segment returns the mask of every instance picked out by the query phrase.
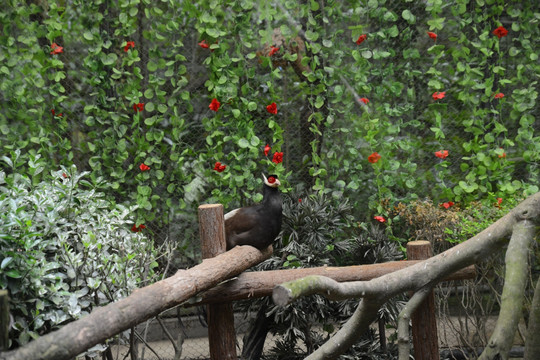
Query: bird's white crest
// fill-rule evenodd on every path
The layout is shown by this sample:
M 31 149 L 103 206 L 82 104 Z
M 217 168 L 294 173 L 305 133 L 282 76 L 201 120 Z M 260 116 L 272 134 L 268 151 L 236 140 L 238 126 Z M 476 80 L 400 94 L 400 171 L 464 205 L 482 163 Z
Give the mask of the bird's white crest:
M 271 183 L 268 180 L 266 176 L 265 176 L 263 172 L 262 174 L 264 181 L 264 183 L 268 186 L 274 188 L 276 188 L 281 185 L 281 184 L 277 178 L 273 178 L 275 179 L 275 182 Z

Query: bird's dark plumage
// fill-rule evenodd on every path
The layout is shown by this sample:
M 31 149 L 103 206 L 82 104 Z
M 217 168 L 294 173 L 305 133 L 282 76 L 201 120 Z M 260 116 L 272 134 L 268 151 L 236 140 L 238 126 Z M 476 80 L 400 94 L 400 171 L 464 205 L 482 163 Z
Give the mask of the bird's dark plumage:
M 253 206 L 236 209 L 226 214 L 225 215 L 225 227 L 227 246 L 227 251 L 237 245 L 251 245 L 261 250 L 271 245 L 274 240 L 278 235 L 281 229 L 282 215 L 282 203 L 280 194 L 278 188 L 280 183 L 276 175 L 269 175 L 267 179 L 263 174 L 264 181 L 263 190 L 263 199 L 261 203 Z

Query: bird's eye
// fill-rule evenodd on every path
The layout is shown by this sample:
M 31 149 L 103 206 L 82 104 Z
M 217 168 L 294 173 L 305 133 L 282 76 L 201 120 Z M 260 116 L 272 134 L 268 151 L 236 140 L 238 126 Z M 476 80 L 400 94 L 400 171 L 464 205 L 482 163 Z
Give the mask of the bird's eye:
M 272 184 L 275 183 L 276 179 L 277 178 L 270 176 L 272 177 L 270 177 L 266 180 L 268 180 L 268 183 Z

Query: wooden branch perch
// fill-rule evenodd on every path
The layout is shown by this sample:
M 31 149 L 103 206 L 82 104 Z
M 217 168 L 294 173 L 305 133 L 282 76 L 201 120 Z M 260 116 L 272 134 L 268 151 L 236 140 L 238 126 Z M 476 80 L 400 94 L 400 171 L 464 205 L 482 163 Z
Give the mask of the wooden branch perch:
M 368 281 L 362 281 L 337 284 L 329 279 L 317 279 L 312 277 L 307 281 L 299 280 L 279 285 L 274 291 L 278 304 L 288 304 L 303 295 L 317 293 L 324 296 L 328 294 L 334 298 L 349 297 L 363 298 L 357 310 L 368 308 L 375 313 L 381 303 L 394 296 L 407 291 L 417 291 L 423 288 L 431 287 L 449 274 L 467 266 L 480 262 L 505 245 L 517 224 L 521 223 L 531 231 L 520 230 L 517 226 L 518 231 L 530 237 L 534 233 L 528 225 L 540 225 L 540 193 L 536 193 L 525 200 L 510 212 L 476 236 L 440 254 L 409 267 Z M 352 343 L 367 330 L 374 317 L 367 314 L 359 314 L 355 313 L 331 339 L 312 354 L 307 359 L 334 359 L 347 349 L 339 344 Z M 321 285 L 328 284 L 328 289 Z
M 236 278 L 225 283 L 217 286 L 203 293 L 199 299 L 195 302 L 183 305 L 190 306 L 251 298 L 256 298 L 266 296 L 271 296 L 274 288 L 281 283 L 295 280 L 308 276 L 316 275 L 325 276 L 338 282 L 361 281 L 369 280 L 411 266 L 420 262 L 418 259 L 413 261 L 399 261 L 376 264 L 341 267 L 323 267 L 283 270 L 262 271 L 254 272 L 245 272 L 241 274 Z M 454 273 L 443 280 L 453 280 L 469 279 L 475 276 L 475 266 L 469 266 Z
M 71 359 L 93 346 L 158 314 L 163 311 L 178 305 L 199 293 L 212 287 L 225 280 L 237 275 L 272 255 L 272 247 L 267 248 L 262 252 L 251 246 L 237 246 L 229 251 L 212 258 L 204 260 L 201 264 L 187 270 L 180 270 L 175 275 L 143 288 L 136 290 L 128 297 L 106 306 L 95 309 L 91 314 L 64 326 L 60 329 L 41 337 L 18 349 L 8 352 L 0 353 L 0 360 L 25 360 L 30 359 L 43 360 L 48 359 L 52 360 Z
M 504 359 L 508 357 L 509 352 L 513 344 L 514 336 L 508 336 L 508 334 L 514 334 L 517 330 L 519 321 L 522 315 L 522 308 L 527 281 L 528 273 L 528 253 L 535 235 L 536 227 L 531 221 L 524 221 L 515 225 L 514 230 L 506 253 L 505 266 L 506 264 L 505 278 L 501 301 L 501 307 L 498 319 L 492 335 L 486 347 L 479 360 L 497 359 L 500 358 Z

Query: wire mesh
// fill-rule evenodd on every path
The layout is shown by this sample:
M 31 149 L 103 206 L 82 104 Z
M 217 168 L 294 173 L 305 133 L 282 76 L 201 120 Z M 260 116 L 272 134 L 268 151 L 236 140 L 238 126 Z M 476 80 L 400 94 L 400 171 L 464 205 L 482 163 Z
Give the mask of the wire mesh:
M 205 85 L 209 78 L 205 61 L 209 52 L 199 46 L 198 19 L 182 18 L 183 6 L 198 6 L 190 2 L 178 1 L 151 6 L 143 2 L 134 7 L 123 1 L 80 2 L 71 0 L 60 5 L 52 1 L 46 12 L 40 1 L 24 3 L 13 1 L 3 10 L 4 16 L 16 19 L 6 27 L 0 59 L 3 81 L 0 89 L 2 141 L 7 140 L 5 126 L 11 127 L 10 133 L 21 133 L 19 140 L 30 151 L 47 148 L 54 164 L 63 164 L 66 158 L 81 170 L 105 169 L 94 155 L 95 147 L 117 145 L 118 150 L 107 165 L 108 181 L 114 185 L 120 174 L 135 171 L 140 161 L 155 156 L 150 149 L 145 157 L 124 149 L 130 141 L 137 143 L 137 137 L 160 139 L 151 146 L 180 147 L 187 153 L 181 165 L 177 159 L 154 159 L 168 176 L 191 173 L 196 175 L 182 177 L 182 200 L 169 196 L 168 187 L 161 184 L 152 190 L 161 199 L 152 209 L 156 219 L 147 223 L 148 233 L 165 250 L 160 265 L 167 276 L 200 261 L 196 208 L 200 202 L 213 197 L 211 183 L 206 181 L 208 164 L 199 162 L 199 151 L 205 152 L 209 135 L 205 122 L 212 114 L 208 107 L 212 96 Z M 483 109 L 490 118 L 484 122 L 472 116 L 470 122 L 483 123 L 474 130 L 444 117 L 449 108 L 470 106 L 459 101 L 459 96 L 436 112 L 424 111 L 433 101 L 430 94 L 421 98 L 431 86 L 425 72 L 452 74 L 454 62 L 444 58 L 434 69 L 433 40 L 425 36 L 430 18 L 429 2 L 411 1 L 364 1 L 343 12 L 342 30 L 361 25 L 368 34 L 384 33 L 387 49 L 360 50 L 359 55 L 372 60 L 368 75 L 356 63 L 331 85 L 325 86 L 323 95 L 324 126 L 314 127 L 319 83 L 306 81 L 294 66 L 276 64 L 282 71 L 272 84 L 277 90 L 269 88 L 269 79 L 256 83 L 265 102 L 275 90 L 290 102 L 279 104 L 280 117 L 277 121 L 283 130 L 283 150 L 290 183 L 310 188 L 317 184 L 312 158 L 327 156 L 328 182 L 349 184 L 348 177 L 357 177 L 359 182 L 349 188 L 335 186 L 335 197 L 350 196 L 362 186 L 374 190 L 371 171 L 353 165 L 366 159 L 375 147 L 364 139 L 356 138 L 352 128 L 362 128 L 367 132 L 377 130 L 362 122 L 375 120 L 366 116 L 367 108 L 357 101 L 361 97 L 385 107 L 385 120 L 396 125 L 379 143 L 400 143 L 401 148 L 393 149 L 392 156 L 402 164 L 415 164 L 396 171 L 407 185 L 402 187 L 389 177 L 397 199 L 407 198 L 407 191 L 416 188 L 422 198 L 441 196 L 429 190 L 435 183 L 452 189 L 458 180 L 441 178 L 436 166 L 444 161 L 448 173 L 471 174 L 464 168 L 483 166 L 463 160 L 471 153 L 464 150 L 468 143 L 498 124 L 504 128 L 500 133 L 515 136 L 527 129 L 537 135 L 540 128 L 538 119 L 525 128 L 526 119 L 516 120 L 508 115 L 516 109 L 500 109 L 499 105 L 487 102 Z M 162 326 L 154 319 L 136 329 L 137 356 L 127 354 L 126 345 L 112 345 L 114 358 L 175 359 L 174 345 L 184 335 L 181 359 L 207 359 L 207 345 L 204 333 L 196 336 L 186 317 L 166 317 Z M 534 182 L 538 179 L 538 166 L 533 155 L 523 153 L 534 150 L 527 141 L 512 147 L 503 135 L 482 144 L 486 164 L 506 161 L 505 179 L 493 179 L 493 183 L 502 180 Z M 462 6 L 468 11 L 481 11 L 473 2 L 449 2 L 444 13 L 464 37 L 478 37 L 477 27 L 458 27 Z M 309 22 L 278 1 L 276 5 L 286 16 L 278 25 L 309 27 Z M 474 79 L 456 78 L 439 79 L 442 87 L 462 91 L 475 90 Z M 50 62 L 39 62 L 33 58 L 35 52 L 49 53 L 51 38 L 65 50 Z M 274 135 L 267 122 L 255 121 L 252 130 L 260 140 L 271 142 Z M 398 85 L 383 70 L 398 59 L 402 64 L 392 78 L 406 77 L 410 83 Z M 520 58 L 515 56 L 495 60 L 509 72 L 518 72 Z M 160 122 L 145 134 L 128 126 L 136 115 L 142 123 Z M 486 64 L 466 64 L 461 59 L 458 66 L 477 67 L 480 78 L 494 59 L 489 57 Z M 432 155 L 439 149 L 462 155 L 439 160 Z M 40 77 L 28 77 L 32 67 L 50 66 Z M 124 71 L 131 68 L 137 56 L 142 65 L 135 76 Z M 357 204 L 366 204 L 371 197 L 369 192 L 357 195 Z M 342 45 L 336 52 L 356 46 L 352 42 L 333 38 Z M 501 41 L 501 51 L 511 53 L 514 43 Z M 322 69 L 333 61 L 331 55 L 321 55 Z M 139 112 L 133 107 L 138 101 L 146 103 L 146 112 Z M 437 45 L 453 42 L 452 36 L 439 37 Z M 161 114 L 158 121 L 150 114 L 149 103 Z M 168 20 L 179 17 L 183 29 L 178 29 Z M 367 6 L 378 9 L 375 16 L 360 9 Z M 128 92 L 130 82 L 138 82 L 135 93 Z M 493 89 L 500 88 L 502 78 L 495 77 Z M 56 29 L 58 18 L 68 25 L 60 30 Z M 419 171 L 423 180 L 408 183 Z M 500 19 L 505 26 L 511 26 L 511 17 Z M 341 105 L 339 97 L 350 99 L 350 105 Z M 256 20 L 259 27 L 275 25 Z M 107 67 L 109 63 L 123 63 L 118 68 Z M 128 198 L 118 191 L 118 202 Z M 326 35 L 335 29 L 325 24 Z M 137 22 L 137 29 L 126 25 Z M 252 118 L 264 117 L 259 111 Z M 109 118 L 118 124 L 110 127 Z M 495 151 L 504 147 L 504 155 Z M 531 110 L 538 118 L 538 108 Z M 132 49 L 127 41 L 135 41 Z M 101 60 L 99 68 L 93 60 Z

